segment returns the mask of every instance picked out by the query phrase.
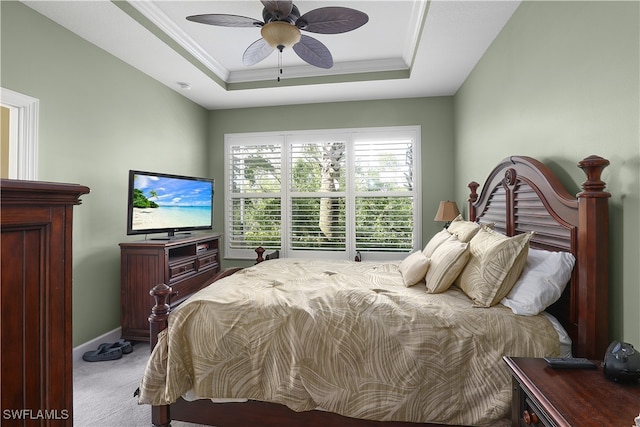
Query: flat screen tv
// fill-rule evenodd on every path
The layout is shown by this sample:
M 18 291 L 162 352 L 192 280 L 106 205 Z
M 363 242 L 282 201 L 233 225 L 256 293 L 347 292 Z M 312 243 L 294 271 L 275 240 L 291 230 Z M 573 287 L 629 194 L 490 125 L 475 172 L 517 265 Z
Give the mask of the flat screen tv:
M 166 237 L 154 237 L 164 239 L 177 238 L 176 233 L 200 230 L 211 230 L 213 226 L 214 210 L 214 183 L 213 179 L 130 170 L 129 174 L 127 220 L 127 235 L 163 233 L 167 233 Z

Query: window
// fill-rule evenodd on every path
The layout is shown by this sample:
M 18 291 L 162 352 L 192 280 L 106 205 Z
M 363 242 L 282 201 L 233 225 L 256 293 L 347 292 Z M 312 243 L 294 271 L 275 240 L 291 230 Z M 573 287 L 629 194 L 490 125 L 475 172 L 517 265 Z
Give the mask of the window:
M 421 230 L 419 161 L 420 157 L 420 126 L 407 127 L 354 129 L 348 130 L 245 134 L 230 134 L 225 136 L 225 192 L 226 216 L 225 233 L 226 255 L 231 258 L 255 258 L 255 247 L 262 246 L 268 250 L 280 249 L 283 256 L 353 259 L 356 252 L 362 252 L 365 259 L 399 259 L 420 245 Z

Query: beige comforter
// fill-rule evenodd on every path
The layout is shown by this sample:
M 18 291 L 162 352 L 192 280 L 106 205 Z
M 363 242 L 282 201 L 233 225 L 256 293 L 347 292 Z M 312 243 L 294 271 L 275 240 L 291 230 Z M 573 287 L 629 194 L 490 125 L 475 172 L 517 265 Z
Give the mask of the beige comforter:
M 472 307 L 472 302 L 456 287 L 440 295 L 427 295 L 424 284 L 404 288 L 396 263 L 366 263 L 282 259 L 265 262 L 217 282 L 196 294 L 171 314 L 168 329 L 161 334 L 142 380 L 140 403 L 167 404 L 189 391 L 202 398 L 244 398 L 281 403 L 296 411 L 321 408 L 351 417 L 381 420 L 398 420 L 471 425 L 488 424 L 508 415 L 511 396 L 511 381 L 501 357 L 505 355 L 538 357 L 559 354 L 558 335 L 546 318 L 517 316 L 501 305 L 489 309 Z

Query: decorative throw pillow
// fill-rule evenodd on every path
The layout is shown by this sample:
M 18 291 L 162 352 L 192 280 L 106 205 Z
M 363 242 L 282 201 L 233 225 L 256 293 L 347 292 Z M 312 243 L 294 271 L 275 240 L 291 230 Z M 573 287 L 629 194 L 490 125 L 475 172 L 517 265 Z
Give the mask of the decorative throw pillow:
M 420 282 L 424 279 L 429 267 L 430 260 L 420 251 L 416 251 L 406 257 L 400 264 L 398 268 L 402 276 L 405 286 L 408 287 L 412 286 Z
M 434 235 L 424 248 L 423 253 L 426 257 L 431 258 L 436 248 L 450 237 L 452 235 L 445 229 L 444 229 Z
M 487 227 L 483 226 L 469 243 L 470 257 L 469 261 L 460 275 L 457 284 L 474 302 L 475 306 L 489 307 L 496 304 L 509 293 L 522 272 L 525 264 L 532 232 L 520 234 L 513 237 L 507 237 Z
M 481 226 L 477 223 L 471 221 L 467 221 L 463 219 L 462 215 L 458 215 L 450 224 L 447 230 L 451 234 L 455 236 L 462 242 L 469 242 L 476 234 L 480 230 Z
M 426 277 L 427 292 L 432 293 L 440 293 L 446 291 L 456 279 L 464 267 L 469 257 L 468 244 L 460 241 L 454 236 L 450 236 L 447 240 L 440 244 L 435 250 L 430 258 L 431 262 Z
M 569 252 L 556 252 L 534 249 L 529 249 L 525 267 L 520 277 L 508 295 L 501 300 L 502 304 L 510 308 L 515 314 L 529 316 L 537 315 L 558 300 L 570 279 L 575 262 L 575 257 Z

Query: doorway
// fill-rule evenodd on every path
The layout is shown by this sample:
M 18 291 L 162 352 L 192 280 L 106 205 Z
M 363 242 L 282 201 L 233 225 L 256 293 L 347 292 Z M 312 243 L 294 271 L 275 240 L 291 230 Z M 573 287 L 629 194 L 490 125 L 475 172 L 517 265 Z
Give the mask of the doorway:
M 38 126 L 39 100 L 35 98 L 4 88 L 0 88 L 0 126 L 1 148 L 0 155 L 2 159 L 0 163 L 1 177 L 4 178 L 30 180 L 37 180 L 38 146 Z

